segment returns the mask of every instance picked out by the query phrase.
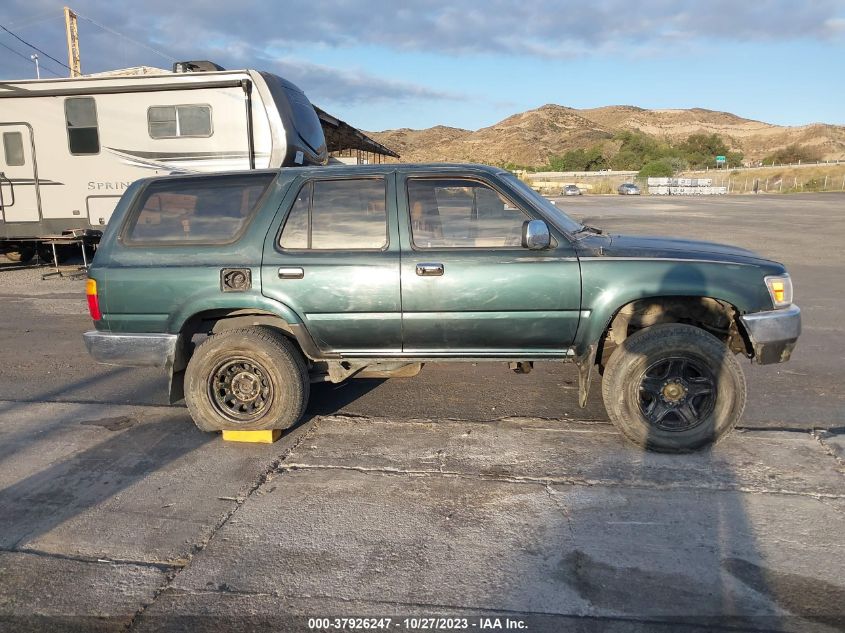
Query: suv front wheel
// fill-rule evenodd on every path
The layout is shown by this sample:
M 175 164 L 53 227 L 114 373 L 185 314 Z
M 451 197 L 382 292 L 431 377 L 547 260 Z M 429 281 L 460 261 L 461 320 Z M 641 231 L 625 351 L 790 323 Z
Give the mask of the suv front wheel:
M 296 346 L 282 334 L 266 327 L 251 327 L 225 331 L 211 336 L 198 346 L 190 360 L 185 374 L 185 394 L 187 406 L 196 425 L 203 431 L 285 429 L 296 423 L 302 416 L 307 406 L 310 386 L 306 363 Z
M 603 374 L 602 395 L 610 419 L 626 437 L 640 446 L 663 452 L 682 452 L 695 450 L 717 442 L 732 430 L 742 415 L 746 399 L 746 384 L 741 368 L 727 346 L 705 330 L 687 324 L 662 324 L 638 331 L 630 336 L 613 353 Z

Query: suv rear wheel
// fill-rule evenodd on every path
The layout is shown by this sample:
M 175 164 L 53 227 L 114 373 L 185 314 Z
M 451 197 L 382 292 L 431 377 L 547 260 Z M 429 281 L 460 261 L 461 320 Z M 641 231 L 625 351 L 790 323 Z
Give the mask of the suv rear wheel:
M 296 423 L 304 413 L 308 400 L 310 386 L 306 363 L 296 346 L 282 334 L 266 327 L 251 327 L 226 331 L 211 336 L 198 346 L 188 364 L 185 379 L 185 393 L 187 406 L 196 425 L 203 431 L 238 429 L 246 430 L 285 429 Z
M 746 384 L 741 368 L 727 346 L 705 330 L 686 324 L 661 324 L 639 331 L 627 338 L 611 357 L 603 375 L 602 391 L 604 403 L 611 420 L 628 439 L 641 446 L 662 452 L 684 452 L 698 449 L 717 442 L 732 430 L 742 415 L 746 399 Z

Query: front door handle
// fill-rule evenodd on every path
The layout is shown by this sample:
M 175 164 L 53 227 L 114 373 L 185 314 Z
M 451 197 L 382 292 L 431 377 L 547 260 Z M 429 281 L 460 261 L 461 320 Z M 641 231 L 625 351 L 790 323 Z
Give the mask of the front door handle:
M 303 268 L 299 267 L 280 267 L 278 270 L 278 277 L 281 279 L 300 279 L 304 277 L 304 272 Z
M 416 266 L 416 274 L 419 276 L 442 276 L 444 273 L 444 265 L 441 263 L 418 263 Z

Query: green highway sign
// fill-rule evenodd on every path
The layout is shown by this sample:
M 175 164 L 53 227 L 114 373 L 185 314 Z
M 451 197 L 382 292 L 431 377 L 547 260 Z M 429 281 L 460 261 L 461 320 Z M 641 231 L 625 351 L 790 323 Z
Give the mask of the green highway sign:
M 726 161 L 726 157 L 724 156 L 716 156 L 716 162 L 719 163 L 725 163 Z

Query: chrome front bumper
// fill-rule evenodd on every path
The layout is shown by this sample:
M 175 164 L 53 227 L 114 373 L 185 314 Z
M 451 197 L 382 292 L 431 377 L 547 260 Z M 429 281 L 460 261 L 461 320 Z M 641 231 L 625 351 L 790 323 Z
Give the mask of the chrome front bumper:
M 752 344 L 756 361 L 760 364 L 767 364 L 785 362 L 789 360 L 793 349 L 801 332 L 801 315 L 800 308 L 793 304 L 786 308 L 744 315 L 740 318 Z
M 152 367 L 173 368 L 178 340 L 178 335 L 172 334 L 121 333 L 94 331 L 88 331 L 82 335 L 89 353 L 97 362 L 112 365 L 143 367 Z

